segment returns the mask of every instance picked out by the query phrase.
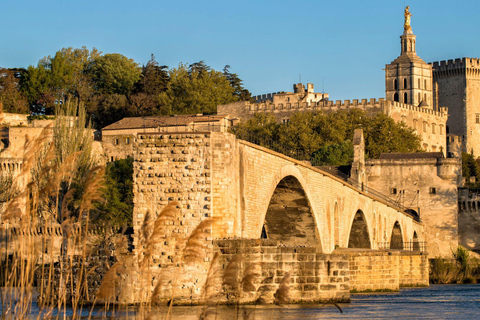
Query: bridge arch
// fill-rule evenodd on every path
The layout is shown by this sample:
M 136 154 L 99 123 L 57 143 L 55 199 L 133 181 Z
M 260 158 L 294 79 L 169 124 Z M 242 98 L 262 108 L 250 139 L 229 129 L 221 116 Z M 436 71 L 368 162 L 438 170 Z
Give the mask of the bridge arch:
M 398 249 L 403 250 L 403 235 L 401 227 L 399 222 L 397 221 L 396 221 L 392 229 L 392 231 L 390 241 L 390 249 Z
M 275 176 L 267 194 L 269 195 L 266 200 L 261 211 L 263 221 L 257 234 L 262 234 L 262 237 L 278 240 L 281 243 L 291 245 L 303 245 L 310 246 L 314 244 L 324 251 L 322 238 L 322 234 L 319 229 L 318 212 L 318 204 L 312 204 L 312 194 L 303 176 L 296 166 L 292 165 L 288 165 L 281 168 Z M 327 234 L 330 233 L 326 230 L 322 230 Z
M 348 248 L 361 248 L 370 249 L 372 248 L 370 238 L 370 234 L 365 215 L 362 210 L 359 209 L 355 214 L 350 228 L 348 244 Z

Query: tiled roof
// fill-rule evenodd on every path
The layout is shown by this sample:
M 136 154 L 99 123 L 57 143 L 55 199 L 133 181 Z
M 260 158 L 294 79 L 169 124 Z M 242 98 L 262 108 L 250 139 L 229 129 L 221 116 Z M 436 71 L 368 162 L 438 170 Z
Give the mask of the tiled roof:
M 216 122 L 226 117 L 225 116 L 211 115 L 177 115 L 175 116 L 158 116 L 136 117 L 130 117 L 124 118 L 118 121 L 103 128 L 102 131 L 107 130 L 137 129 L 138 128 L 155 128 L 159 127 L 180 126 L 184 126 L 192 123 L 209 122 Z
M 436 158 L 434 159 L 442 158 L 444 157 L 442 152 L 420 152 L 416 153 L 383 153 L 381 154 L 380 159 L 384 160 L 405 159 L 429 159 Z

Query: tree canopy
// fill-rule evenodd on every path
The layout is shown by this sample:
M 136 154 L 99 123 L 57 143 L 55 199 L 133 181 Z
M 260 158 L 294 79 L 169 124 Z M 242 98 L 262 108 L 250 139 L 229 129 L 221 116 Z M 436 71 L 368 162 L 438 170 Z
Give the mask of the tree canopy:
M 141 66 L 132 59 L 118 53 L 103 54 L 96 49 L 74 48 L 61 48 L 53 56 L 47 56 L 41 59 L 36 66 L 30 66 L 22 73 L 16 89 L 11 85 L 0 91 L 0 98 L 7 112 L 31 112 L 35 114 L 52 114 L 56 106 L 73 97 L 84 104 L 96 128 L 100 128 L 128 116 L 142 116 L 216 112 L 216 105 L 250 99 L 250 92 L 243 87 L 242 81 L 237 74 L 230 71 L 230 66 L 226 65 L 222 72 L 214 70 L 202 60 L 191 64 L 181 64 L 175 68 L 170 68 L 157 62 L 153 54 L 145 66 Z
M 354 129 L 362 128 L 364 132 L 366 156 L 370 158 L 378 158 L 381 153 L 400 152 L 412 152 L 421 151 L 420 139 L 412 130 L 403 123 L 395 123 L 393 119 L 381 113 L 369 117 L 364 111 L 357 109 L 339 111 L 334 113 L 322 113 L 305 112 L 293 114 L 287 124 L 278 124 L 273 114 L 258 114 L 233 129 L 238 138 L 261 144 L 290 156 L 312 161 L 313 165 L 342 165 L 350 163 L 353 158 L 352 141 Z

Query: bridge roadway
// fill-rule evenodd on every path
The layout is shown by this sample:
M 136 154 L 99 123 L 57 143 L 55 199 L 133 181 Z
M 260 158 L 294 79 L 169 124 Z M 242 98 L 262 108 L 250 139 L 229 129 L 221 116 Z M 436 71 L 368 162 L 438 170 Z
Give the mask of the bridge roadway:
M 148 212 L 158 214 L 167 203 L 177 200 L 180 204 L 180 213 L 175 222 L 167 227 L 167 234 L 186 237 L 206 216 L 217 219 L 212 231 L 212 239 L 233 238 L 254 239 L 265 238 L 274 239 L 286 245 L 306 245 L 319 247 L 323 253 L 331 253 L 337 248 L 355 248 L 376 249 L 383 248 L 385 243 L 420 243 L 424 241 L 424 232 L 422 224 L 416 216 L 411 215 L 389 202 L 352 185 L 340 178 L 320 169 L 260 146 L 238 139 L 230 133 L 210 132 L 196 133 L 138 134 L 134 168 L 135 192 L 134 226 L 137 231 Z

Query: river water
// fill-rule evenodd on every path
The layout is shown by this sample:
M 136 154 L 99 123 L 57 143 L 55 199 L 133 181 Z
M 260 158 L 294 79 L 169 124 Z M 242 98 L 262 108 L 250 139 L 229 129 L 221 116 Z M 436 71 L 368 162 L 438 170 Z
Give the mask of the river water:
M 283 319 L 287 320 L 302 319 L 458 319 L 480 319 L 480 283 L 470 285 L 435 285 L 425 288 L 402 288 L 398 293 L 357 294 L 352 296 L 351 303 L 339 304 L 343 313 L 333 304 L 320 305 L 252 306 L 244 306 L 237 310 L 233 307 L 220 306 L 216 309 L 217 315 L 216 320 L 233 320 L 237 319 L 264 320 Z M 174 306 L 172 319 L 191 320 L 197 320 L 201 307 L 190 307 Z M 138 313 L 133 311 L 117 311 L 113 319 L 140 319 Z M 149 311 L 150 320 L 165 319 L 166 307 Z M 93 314 L 92 319 L 102 319 L 102 314 L 98 311 Z M 88 311 L 84 311 L 85 319 L 88 318 Z M 213 315 L 207 319 L 216 319 Z M 112 318 L 109 314 L 108 319 Z

